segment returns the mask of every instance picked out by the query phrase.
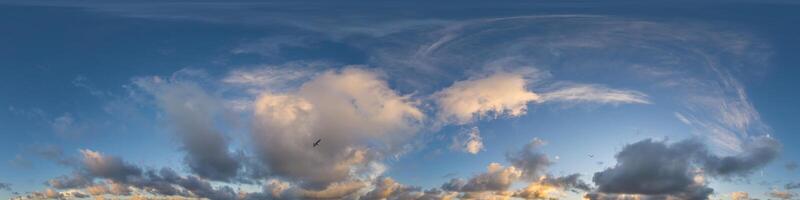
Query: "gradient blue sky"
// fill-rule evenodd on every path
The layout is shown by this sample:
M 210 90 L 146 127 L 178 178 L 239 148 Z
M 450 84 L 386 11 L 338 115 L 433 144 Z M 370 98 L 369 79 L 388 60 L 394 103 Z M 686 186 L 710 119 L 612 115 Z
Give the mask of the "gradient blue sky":
M 547 142 L 531 152 L 545 155 L 550 162 L 539 175 L 558 177 L 577 173 L 590 189 L 552 194 L 561 199 L 578 199 L 589 193 L 607 193 L 592 176 L 605 170 L 623 169 L 614 156 L 629 145 L 651 138 L 658 143 L 670 144 L 698 140 L 715 157 L 750 155 L 750 144 L 765 138 L 777 141 L 778 154 L 732 175 L 700 173 L 706 179 L 700 184 L 714 190 L 709 199 L 731 199 L 734 192 L 747 192 L 750 198 L 796 199 L 800 172 L 796 166 L 800 153 L 798 87 L 800 40 L 800 5 L 792 1 L 672 2 L 608 1 L 515 1 L 496 4 L 469 2 L 288 2 L 268 1 L 221 2 L 147 1 L 0 1 L 0 114 L 0 187 L 0 199 L 35 195 L 54 187 L 48 180 L 64 176 L 93 174 L 86 149 L 142 170 L 171 168 L 183 177 L 196 177 L 216 187 L 258 193 L 273 182 L 288 183 L 293 198 L 311 198 L 301 194 L 335 183 L 364 183 L 346 195 L 333 198 L 362 198 L 388 177 L 407 188 L 420 187 L 419 193 L 432 188 L 451 192 L 466 200 L 471 192 L 502 196 L 498 190 L 446 190 L 442 185 L 452 180 L 480 179 L 491 163 L 500 163 L 505 169 L 522 170 L 510 157 L 536 139 Z M 335 153 L 351 147 L 366 152 L 366 160 L 349 162 L 350 156 L 322 158 L 311 147 L 279 149 L 283 142 L 257 140 L 298 139 L 301 127 L 273 125 L 288 115 L 267 116 L 259 105 L 280 102 L 273 111 L 309 103 L 317 110 L 335 110 L 344 106 L 326 98 L 345 98 L 359 111 L 356 101 L 380 101 L 379 111 L 402 113 L 371 116 L 367 110 L 364 119 L 336 119 L 335 114 L 318 111 L 319 118 L 302 124 L 313 129 L 309 134 Z M 191 142 L 211 140 L 239 164 L 232 178 L 199 172 L 208 150 Z M 303 173 L 330 175 L 332 167 L 315 164 L 341 164 L 351 171 L 334 180 L 318 180 Z M 518 191 L 537 179 L 518 175 L 505 191 Z M 131 184 L 132 196 L 159 197 Z M 118 181 L 95 175 L 92 186 Z M 362 84 L 370 86 L 362 91 L 328 94 L 339 89 L 347 91 Z M 281 171 L 275 166 L 288 162 L 304 166 Z M 480 107 L 473 110 L 452 106 L 466 101 Z M 53 190 L 89 194 L 84 187 Z M 480 142 L 482 148 L 469 149 L 469 142 Z M 335 84 L 349 78 L 359 84 Z M 211 198 L 192 191 L 187 196 Z M 700 170 L 702 163 L 692 163 L 689 167 Z M 281 101 L 267 97 L 293 97 Z M 297 153 L 298 158 L 278 158 Z M 247 174 L 253 171 L 265 171 L 262 175 Z

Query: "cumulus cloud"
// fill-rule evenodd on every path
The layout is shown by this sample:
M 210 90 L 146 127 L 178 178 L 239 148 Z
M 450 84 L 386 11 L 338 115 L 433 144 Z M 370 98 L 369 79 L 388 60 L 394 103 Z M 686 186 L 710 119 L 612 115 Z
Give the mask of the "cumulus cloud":
M 121 182 L 126 182 L 129 178 L 139 176 L 142 172 L 141 168 L 125 162 L 121 158 L 110 156 L 105 156 L 98 152 L 84 149 L 80 151 L 83 157 L 83 163 L 84 170 L 89 176 L 108 179 Z
M 441 188 L 446 191 L 458 193 L 460 199 L 508 199 L 513 197 L 527 199 L 549 199 L 562 197 L 567 192 L 586 192 L 592 189 L 589 184 L 580 179 L 580 174 L 573 174 L 565 176 L 552 176 L 546 174 L 548 168 L 552 163 L 545 154 L 541 153 L 538 149 L 547 142 L 535 137 L 519 151 L 508 153 L 506 157 L 512 166 L 505 167 L 498 163 L 491 163 L 487 168 L 487 172 L 476 175 L 468 179 L 454 178 L 443 184 Z M 515 191 L 510 190 L 512 185 L 523 181 L 527 186 Z
M 47 189 L 40 192 L 30 192 L 23 196 L 18 196 L 10 198 L 14 200 L 31 199 L 66 199 L 83 198 L 87 198 L 88 196 L 82 192 L 76 191 L 65 191 L 61 192 L 51 189 Z
M 106 182 L 108 183 L 103 183 L 90 186 L 84 189 L 89 195 L 96 196 L 101 196 L 106 194 L 110 194 L 120 196 L 127 196 L 131 195 L 131 190 L 129 186 L 111 181 Z
M 408 187 L 397 182 L 393 179 L 389 177 L 382 177 L 384 178 L 377 179 L 374 185 L 374 189 L 369 192 L 364 196 L 360 199 L 369 200 L 380 200 L 403 199 L 417 199 L 423 195 L 420 191 L 419 193 L 419 188 Z
M 732 200 L 750 200 L 749 193 L 740 191 L 736 191 L 738 192 L 732 192 L 731 195 L 730 194 Z
M 400 145 L 416 130 L 416 125 L 424 115 L 417 110 L 415 102 L 389 89 L 386 83 L 374 84 L 376 77 L 362 78 L 346 70 L 339 72 L 327 72 L 296 90 L 251 90 L 261 95 L 254 103 L 254 139 L 265 168 L 279 177 L 305 184 L 301 188 L 319 197 L 340 196 L 349 192 L 319 192 L 333 187 L 340 191 L 348 191 L 361 183 L 350 179 L 388 154 L 397 153 Z M 650 48 L 652 42 L 672 41 L 670 27 L 658 24 L 614 19 L 592 16 L 526 16 L 520 17 L 474 21 L 444 31 L 444 37 L 433 44 L 418 48 L 419 44 L 409 42 L 423 56 L 448 55 L 458 54 L 455 49 L 470 49 L 468 56 L 480 54 L 465 46 L 483 46 L 492 51 L 502 51 L 492 55 L 506 56 L 510 54 L 531 55 L 536 52 L 529 44 L 545 46 L 548 53 L 557 54 L 558 60 L 569 60 L 573 57 L 561 57 L 567 48 L 600 48 L 615 44 L 625 49 L 630 46 L 616 44 L 620 37 L 633 44 Z M 502 72 L 485 76 L 479 76 L 456 82 L 451 87 L 437 93 L 436 98 L 440 120 L 455 124 L 468 124 L 481 119 L 505 116 L 516 117 L 525 114 L 529 103 L 552 102 L 582 103 L 591 102 L 612 104 L 627 103 L 650 103 L 648 96 L 638 91 L 613 89 L 601 85 L 587 84 L 557 84 L 549 90 L 534 91 L 528 76 Z M 740 98 L 744 93 L 730 92 L 735 99 L 718 99 L 694 98 L 690 101 L 712 107 L 719 121 L 703 121 L 699 113 L 706 113 L 706 108 L 691 107 L 686 114 L 675 113 L 684 123 L 711 131 L 712 138 L 741 154 L 725 157 L 713 156 L 702 151 L 686 153 L 702 162 L 666 156 L 666 161 L 683 161 L 666 171 L 679 177 L 693 175 L 691 179 L 699 193 L 706 192 L 698 179 L 702 179 L 701 172 L 681 167 L 684 162 L 703 166 L 702 175 L 719 176 L 747 174 L 775 157 L 777 143 L 755 139 L 752 145 L 749 135 L 740 133 L 751 129 L 759 120 L 748 100 Z M 207 110 L 182 107 L 176 103 L 207 105 L 202 100 L 211 95 L 189 91 L 161 104 L 176 108 L 164 109 L 171 118 L 179 118 L 177 127 L 183 148 L 187 151 L 186 161 L 192 171 L 203 177 L 224 181 L 235 175 L 241 166 L 229 151 L 223 135 L 208 123 Z M 540 197 L 542 189 L 558 185 L 556 180 L 567 177 L 541 179 L 550 161 L 547 156 L 526 146 L 523 151 L 508 154 L 509 163 L 526 178 L 535 179 L 525 190 L 514 194 L 523 197 Z M 464 33 L 498 27 L 509 30 L 550 23 L 552 19 L 564 19 L 569 26 L 586 27 L 571 34 L 558 33 L 524 34 L 501 40 L 509 43 L 482 45 L 476 43 L 493 39 Z M 231 72 L 222 82 L 252 88 L 283 87 L 279 83 L 303 79 L 306 74 L 271 69 L 267 70 L 242 70 Z M 129 183 L 164 193 L 179 194 L 173 186 L 190 178 L 162 172 L 145 171 L 141 177 L 149 181 Z M 641 169 L 633 164 L 618 164 L 605 175 L 607 186 L 615 185 L 607 181 L 629 173 L 627 169 Z M 285 194 L 289 191 L 300 191 L 287 182 L 269 181 L 269 191 L 274 194 Z M 462 147 L 468 152 L 476 152 L 481 143 L 477 131 L 474 138 L 471 133 Z M 376 182 L 376 195 L 402 188 L 393 182 Z M 651 35 L 656 38 L 629 37 L 632 29 L 654 30 L 641 35 Z M 691 35 L 702 35 L 683 31 L 676 36 L 690 42 L 701 41 Z M 595 196 L 627 198 L 641 196 L 636 194 L 614 194 L 596 193 Z M 423 196 L 437 194 L 447 197 L 451 192 L 432 190 L 423 192 Z M 87 185 L 86 180 L 65 180 L 65 185 Z M 469 180 L 451 181 L 454 188 L 462 188 L 468 184 Z M 308 146 L 318 138 L 323 139 L 322 145 L 315 149 Z M 502 191 L 487 195 L 508 196 L 510 192 Z M 654 184 L 675 184 L 670 178 Z M 491 57 L 465 61 L 469 62 L 496 59 Z M 345 79 L 353 79 L 357 84 L 345 84 Z M 667 145 L 668 152 L 677 151 L 671 145 Z M 360 88 L 361 83 L 377 87 Z M 255 49 L 238 49 L 242 52 L 249 52 Z M 476 199 L 486 194 L 472 194 Z M 666 76 L 665 73 L 652 73 L 658 76 Z M 727 85 L 732 82 L 722 82 L 718 85 Z M 631 50 L 640 52 L 640 46 Z M 318 165 L 327 167 L 319 171 Z M 676 56 L 686 56 L 679 51 Z M 178 85 L 167 80 L 168 85 Z M 198 138 L 186 138 L 189 134 Z
M 472 154 L 476 154 L 485 148 L 481 137 L 479 129 L 477 127 L 473 127 L 464 131 L 458 136 L 453 138 L 450 148 L 454 150 L 463 151 Z
M 756 142 L 753 147 L 739 155 L 721 157 L 710 153 L 705 145 L 696 140 L 686 140 L 671 144 L 648 139 L 627 145 L 616 155 L 617 163 L 614 167 L 595 173 L 592 180 L 598 186 L 597 193 L 586 195 L 591 199 L 601 199 L 616 198 L 627 195 L 634 195 L 652 198 L 668 197 L 686 199 L 707 199 L 714 189 L 707 187 L 706 176 L 719 177 L 747 174 L 763 166 L 774 158 L 780 145 L 771 138 L 765 137 Z
M 81 150 L 82 158 L 72 176 L 64 176 L 48 181 L 47 184 L 56 189 L 66 191 L 59 191 L 51 189 L 41 192 L 35 192 L 27 195 L 15 197 L 19 199 L 68 198 L 92 195 L 97 196 L 107 194 L 126 196 L 133 194 L 131 188 L 135 188 L 147 194 L 162 196 L 176 196 L 225 200 L 237 199 L 237 195 L 232 188 L 225 186 L 213 187 L 210 182 L 194 175 L 182 176 L 170 168 L 144 170 L 140 167 L 126 162 L 119 157 L 109 156 L 92 150 Z
M 196 83 L 186 80 L 183 76 L 192 76 L 200 72 L 189 70 L 177 71 L 169 80 L 156 77 L 139 78 L 133 81 L 138 86 L 154 96 L 157 104 L 167 115 L 170 123 L 181 143 L 182 149 L 186 151 L 185 161 L 191 170 L 200 176 L 216 180 L 229 180 L 235 177 L 241 166 L 236 156 L 229 152 L 228 140 L 215 126 L 215 117 L 221 108 L 221 102 L 216 98 L 210 95 Z
M 528 143 L 520 150 L 516 152 L 510 153 L 506 155 L 507 160 L 513 165 L 522 170 L 524 176 L 532 180 L 537 179 L 545 173 L 547 169 L 553 162 L 549 159 L 547 155 L 539 151 L 540 147 L 546 144 L 544 140 L 537 138 L 535 138 Z
M 537 180 L 530 183 L 525 187 L 515 192 L 514 197 L 526 199 L 558 199 L 563 198 L 564 191 L 579 192 L 587 192 L 592 189 L 590 185 L 582 181 L 579 174 L 574 174 L 566 176 L 560 177 L 542 176 Z
M 306 189 L 298 188 L 294 191 L 296 196 L 301 199 L 352 199 L 357 198 L 353 195 L 358 191 L 367 186 L 367 183 L 358 181 L 347 181 L 343 182 L 338 182 L 330 184 L 325 188 L 321 190 L 310 190 Z M 349 198 L 345 197 L 352 196 Z
M 620 152 L 616 156 L 618 162 L 616 166 L 594 174 L 593 180 L 598 187 L 598 192 L 616 194 L 634 194 L 654 196 L 671 196 L 684 199 L 706 199 L 714 190 L 707 187 L 705 183 L 695 181 L 694 176 L 703 176 L 691 168 L 691 158 L 696 156 L 692 154 L 704 151 L 699 143 L 688 141 L 677 143 L 670 146 L 662 142 L 655 142 L 648 139 L 627 146 Z
M 88 177 L 79 173 L 75 173 L 71 176 L 60 176 L 49 180 L 45 183 L 49 186 L 58 189 L 64 189 L 79 188 L 87 186 L 91 184 L 92 180 Z
M 526 89 L 527 82 L 526 77 L 520 74 L 505 72 L 499 72 L 488 76 L 475 78 L 456 82 L 452 85 L 434 94 L 439 108 L 439 114 L 440 121 L 458 124 L 465 124 L 483 118 L 495 118 L 499 116 L 506 115 L 513 117 L 519 116 L 526 113 L 528 102 L 539 100 L 540 96 Z
M 465 182 L 454 185 L 460 191 L 474 192 L 491 191 L 505 191 L 510 187 L 512 183 L 519 179 L 522 175 L 522 171 L 512 166 L 505 167 L 498 163 L 490 163 L 486 173 L 480 174 L 470 179 Z
M 107 179 L 117 182 L 126 182 L 139 176 L 142 174 L 142 169 L 129 163 L 125 162 L 120 158 L 111 156 L 107 156 L 95 151 L 84 149 L 80 151 L 82 157 L 77 163 L 79 163 L 75 172 L 70 176 L 61 176 L 47 181 L 46 184 L 57 189 L 70 189 L 81 188 L 89 186 L 92 184 L 95 178 Z
M 456 192 L 460 194 L 460 199 L 486 199 L 507 198 L 514 194 L 508 190 L 513 183 L 520 179 L 522 175 L 522 171 L 512 166 L 505 167 L 498 163 L 490 163 L 487 168 L 487 172 L 476 175 L 469 179 L 465 179 L 455 178 L 444 184 L 440 187 L 445 191 Z
M 322 73 L 304 84 L 296 91 L 281 94 L 263 93 L 255 102 L 253 139 L 262 160 L 269 170 L 277 176 L 301 183 L 314 188 L 323 188 L 331 183 L 345 181 L 360 175 L 377 173 L 352 173 L 377 168 L 370 168 L 386 156 L 398 153 L 403 149 L 404 142 L 416 133 L 425 116 L 417 107 L 417 103 L 391 89 L 379 73 L 357 68 L 348 68 L 340 70 Z M 312 148 L 312 143 L 321 138 L 321 145 Z
M 240 199 L 321 199 L 357 199 L 361 197 L 363 189 L 369 186 L 370 183 L 361 181 L 345 181 L 332 183 L 323 188 L 317 189 L 307 189 L 291 183 L 275 179 L 269 179 L 265 184 L 262 191 L 258 193 L 250 193 L 240 194 Z
M 768 196 L 774 198 L 781 199 L 785 200 L 792 199 L 797 196 L 797 194 L 789 191 L 782 191 L 775 189 L 771 190 L 773 191 L 767 192 L 767 194 Z

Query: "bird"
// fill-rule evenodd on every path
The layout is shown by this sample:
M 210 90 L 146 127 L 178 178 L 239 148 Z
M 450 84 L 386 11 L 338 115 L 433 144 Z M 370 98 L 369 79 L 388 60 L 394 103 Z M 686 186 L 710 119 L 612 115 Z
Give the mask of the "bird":
M 588 154 L 589 157 L 592 158 L 595 156 L 592 154 Z
M 313 143 L 313 147 L 315 147 L 319 145 L 321 141 L 321 139 L 318 139 L 317 141 Z

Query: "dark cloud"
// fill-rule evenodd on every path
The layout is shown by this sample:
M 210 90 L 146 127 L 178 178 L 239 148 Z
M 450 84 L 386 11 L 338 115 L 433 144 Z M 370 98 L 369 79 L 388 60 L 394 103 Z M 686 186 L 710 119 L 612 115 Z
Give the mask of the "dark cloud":
M 222 109 L 220 100 L 210 95 L 196 83 L 189 81 L 181 80 L 185 77 L 197 76 L 200 72 L 189 70 L 182 70 L 173 74 L 170 80 L 165 80 L 158 77 L 141 78 L 134 81 L 136 85 L 155 96 L 157 104 L 167 115 L 170 122 L 186 153 L 185 162 L 193 172 L 202 177 L 222 181 L 228 181 L 236 177 L 241 165 L 238 158 L 228 150 L 228 141 L 224 136 L 215 126 L 216 122 L 214 118 Z
M 533 179 L 538 179 L 546 170 L 552 163 L 546 154 L 539 152 L 538 148 L 546 143 L 542 139 L 534 138 L 533 140 L 524 146 L 524 148 L 517 152 L 512 153 L 508 153 L 506 156 L 507 160 L 514 166 L 522 170 L 523 174 L 526 178 Z
M 11 190 L 11 184 L 7 183 L 0 182 L 0 190 L 4 190 L 9 191 Z
M 80 173 L 76 173 L 71 176 L 61 176 L 48 180 L 45 184 L 51 187 L 58 189 L 65 189 L 80 188 L 88 186 L 92 184 L 92 180 Z
M 487 172 L 476 175 L 469 179 L 454 178 L 442 185 L 440 189 L 450 192 L 454 192 L 464 199 L 506 199 L 512 197 L 528 199 L 550 199 L 557 198 L 552 194 L 564 191 L 575 192 L 587 192 L 593 189 L 591 185 L 581 180 L 579 174 L 573 174 L 561 177 L 546 175 L 547 168 L 553 163 L 548 159 L 546 154 L 539 152 L 538 148 L 545 144 L 545 141 L 536 138 L 527 144 L 520 151 L 509 153 L 506 156 L 512 166 L 504 167 L 497 163 L 491 163 L 487 168 Z M 527 181 L 529 186 L 515 191 L 509 191 L 511 185 L 521 181 Z
M 699 190 L 708 192 L 703 196 L 690 199 L 705 199 L 713 190 L 702 185 L 696 187 L 693 179 L 694 175 L 690 167 L 692 155 L 703 148 L 702 144 L 687 140 L 670 146 L 662 142 L 656 142 L 648 139 L 627 146 L 620 152 L 616 156 L 618 164 L 614 167 L 594 174 L 593 180 L 598 186 L 598 191 L 605 193 L 643 194 L 648 195 L 671 195 L 690 196 Z
M 585 182 L 580 179 L 580 174 L 572 174 L 567 176 L 559 177 L 552 177 L 548 176 L 547 178 L 543 180 L 544 183 L 562 188 L 566 188 L 571 189 L 575 192 L 580 191 L 588 191 L 592 189 L 591 185 Z
M 216 200 L 237 199 L 237 193 L 232 188 L 225 186 L 213 187 L 209 181 L 193 175 L 182 176 L 170 168 L 163 168 L 159 170 L 144 170 L 139 167 L 126 162 L 118 157 L 102 155 L 101 153 L 82 149 L 83 159 L 72 176 L 62 176 L 48 181 L 46 184 L 56 189 L 87 189 L 91 187 L 109 188 L 102 184 L 110 184 L 112 189 L 96 191 L 98 195 L 109 194 L 126 196 L 131 194 L 128 187 L 134 187 L 155 195 L 192 197 L 212 199 Z M 48 190 L 44 192 L 36 193 L 29 195 L 35 198 L 41 197 L 52 198 L 63 198 L 66 193 Z M 68 193 L 72 197 L 86 196 L 88 194 Z M 106 181 L 97 183 L 97 179 Z
M 744 176 L 765 165 L 776 157 L 780 148 L 780 144 L 772 138 L 766 137 L 754 138 L 745 148 L 743 152 L 737 155 L 720 157 L 710 153 L 705 145 L 694 139 L 685 140 L 672 144 L 661 141 L 654 141 L 650 139 L 640 141 L 626 146 L 616 155 L 617 163 L 614 167 L 595 173 L 593 180 L 598 187 L 597 192 L 602 193 L 586 195 L 591 199 L 619 198 L 619 194 L 636 194 L 654 198 L 669 196 L 684 199 L 707 199 L 714 189 L 707 187 L 705 176 L 724 177 L 735 175 Z
M 92 185 L 94 178 L 106 179 L 118 182 L 125 182 L 132 178 L 140 176 L 142 172 L 142 169 L 129 163 L 124 162 L 121 158 L 112 156 L 105 156 L 97 152 L 89 150 L 81 150 L 82 159 L 78 161 L 74 160 L 69 161 L 69 163 L 80 163 L 76 166 L 76 171 L 70 176 L 61 176 L 47 181 L 46 185 L 50 186 L 57 189 L 69 189 L 86 187 Z M 56 158 L 62 160 L 66 158 L 59 154 L 62 158 Z
M 451 179 L 447 182 L 441 185 L 441 188 L 446 191 L 460 191 L 462 187 L 463 188 L 467 181 L 464 179 L 458 178 L 455 178 Z
M 137 177 L 141 175 L 142 169 L 134 165 L 127 163 L 118 157 L 112 156 L 105 156 L 98 152 L 87 150 L 81 150 L 83 157 L 82 166 L 85 173 L 92 177 L 102 178 L 120 182 L 127 182 L 132 177 Z
M 752 139 L 745 144 L 743 151 L 739 155 L 733 156 L 720 157 L 710 154 L 702 155 L 704 170 L 712 174 L 726 176 L 734 175 L 745 176 L 762 167 L 777 157 L 780 151 L 781 145 L 777 140 L 769 137 L 761 137 Z
M 785 189 L 790 190 L 796 189 L 800 188 L 800 182 L 789 182 L 791 183 L 786 183 L 784 186 Z

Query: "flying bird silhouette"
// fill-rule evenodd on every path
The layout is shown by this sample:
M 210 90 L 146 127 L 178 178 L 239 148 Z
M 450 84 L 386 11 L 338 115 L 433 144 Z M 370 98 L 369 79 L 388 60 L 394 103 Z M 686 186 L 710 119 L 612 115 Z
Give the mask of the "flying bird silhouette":
M 321 141 L 321 139 L 318 139 L 317 141 L 313 143 L 313 147 L 315 147 L 319 145 Z

